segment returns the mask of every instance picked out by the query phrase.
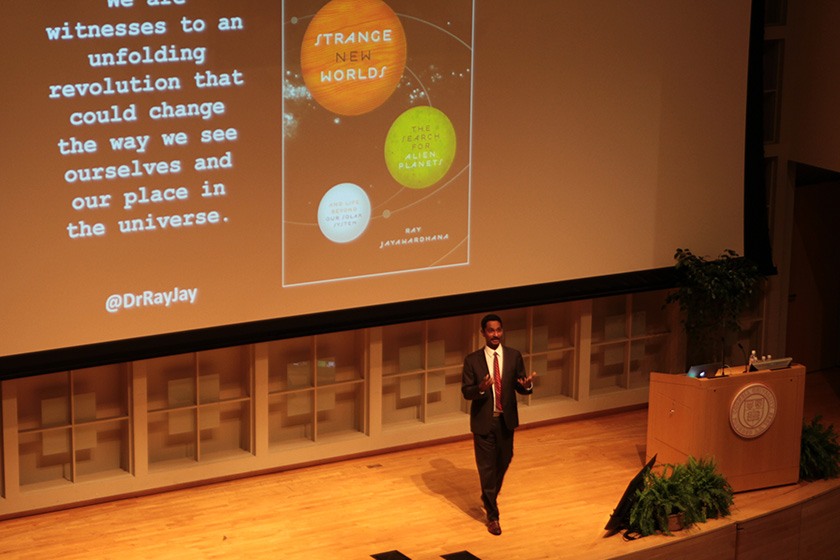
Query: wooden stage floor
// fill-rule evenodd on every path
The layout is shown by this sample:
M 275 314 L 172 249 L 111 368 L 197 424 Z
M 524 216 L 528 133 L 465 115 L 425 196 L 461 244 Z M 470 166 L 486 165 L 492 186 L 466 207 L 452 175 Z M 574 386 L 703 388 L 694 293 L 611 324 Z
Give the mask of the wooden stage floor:
M 646 408 L 517 431 L 516 453 L 500 499 L 503 535 L 495 537 L 485 531 L 470 439 L 282 472 L 8 520 L 0 522 L 0 556 L 18 559 L 208 559 L 364 559 L 378 553 L 397 550 L 411 559 L 433 559 L 464 550 L 483 560 L 589 559 L 658 557 L 657 548 L 767 513 L 836 489 L 840 480 L 805 483 L 737 494 L 732 517 L 703 524 L 672 537 L 654 536 L 627 542 L 621 535 L 605 536 L 604 526 L 631 477 L 642 467 L 645 453 Z M 821 413 L 826 421 L 840 426 L 840 370 L 807 374 L 805 418 Z

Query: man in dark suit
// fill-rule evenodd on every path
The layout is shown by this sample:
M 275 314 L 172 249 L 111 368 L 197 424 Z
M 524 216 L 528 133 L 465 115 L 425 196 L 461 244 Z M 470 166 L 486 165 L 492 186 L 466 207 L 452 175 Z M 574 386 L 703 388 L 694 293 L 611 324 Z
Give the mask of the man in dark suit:
M 519 425 L 516 393 L 531 394 L 536 373 L 526 375 L 523 360 L 519 351 L 502 345 L 503 329 L 501 318 L 495 314 L 485 315 L 481 322 L 481 332 L 486 342 L 485 347 L 466 356 L 462 376 L 462 395 L 471 402 L 470 413 L 470 426 L 474 439 L 474 450 L 482 491 L 481 496 L 487 515 L 487 528 L 490 534 L 501 535 L 497 497 L 501 489 L 504 477 L 513 455 L 513 432 Z

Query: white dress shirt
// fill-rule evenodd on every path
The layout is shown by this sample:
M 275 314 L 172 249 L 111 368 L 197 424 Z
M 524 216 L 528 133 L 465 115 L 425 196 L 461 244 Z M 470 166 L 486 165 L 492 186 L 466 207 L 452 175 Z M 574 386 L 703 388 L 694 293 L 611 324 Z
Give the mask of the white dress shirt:
M 501 382 L 503 367 L 503 355 L 502 346 L 501 344 L 495 349 L 493 349 L 488 346 L 485 346 L 485 356 L 490 374 L 491 378 L 493 378 L 494 372 L 494 353 L 498 353 L 498 358 L 500 377 L 500 382 Z M 494 403 L 494 410 L 499 410 L 499 406 L 495 401 L 496 397 L 495 390 L 491 390 L 491 394 L 493 395 Z

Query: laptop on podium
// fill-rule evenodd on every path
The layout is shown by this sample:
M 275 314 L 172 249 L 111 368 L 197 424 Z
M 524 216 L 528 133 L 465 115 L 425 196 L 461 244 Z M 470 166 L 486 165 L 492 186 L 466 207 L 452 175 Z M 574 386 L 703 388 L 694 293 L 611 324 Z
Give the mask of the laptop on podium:
M 719 362 L 713 362 L 715 363 L 710 363 L 691 366 L 688 370 L 687 375 L 688 377 L 699 378 L 711 378 L 717 376 L 723 364 Z

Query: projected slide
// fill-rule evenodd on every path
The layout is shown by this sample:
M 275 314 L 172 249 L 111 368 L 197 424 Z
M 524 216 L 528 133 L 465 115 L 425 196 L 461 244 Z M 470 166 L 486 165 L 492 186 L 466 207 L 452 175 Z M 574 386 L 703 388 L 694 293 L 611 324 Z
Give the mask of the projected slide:
M 411 1 L 331 0 L 312 14 L 312 1 L 286 1 L 284 19 L 284 91 L 283 272 L 285 285 L 291 285 L 462 264 L 469 262 L 470 151 L 472 62 L 472 0 L 449 1 L 446 12 L 429 12 L 427 3 Z
M 717 254 L 726 247 L 743 253 L 743 164 L 749 0 L 653 0 L 639 3 L 548 0 L 5 0 L 0 2 L 2 83 L 0 100 L 0 377 L 149 355 L 416 319 L 425 314 L 456 314 L 527 301 L 534 293 L 583 281 L 671 266 L 675 247 L 691 247 L 697 254 Z

